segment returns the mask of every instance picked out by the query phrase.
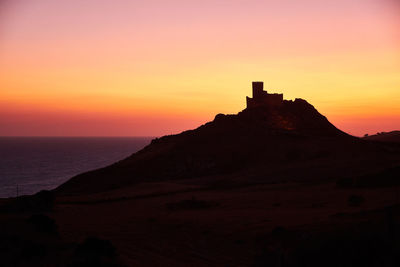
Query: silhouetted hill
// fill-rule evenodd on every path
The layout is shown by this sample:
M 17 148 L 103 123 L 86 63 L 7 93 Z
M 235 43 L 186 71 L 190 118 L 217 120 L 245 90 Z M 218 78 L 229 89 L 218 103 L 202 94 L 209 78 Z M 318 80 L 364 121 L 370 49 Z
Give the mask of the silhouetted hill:
M 366 136 L 363 138 L 366 140 L 378 141 L 385 142 L 393 142 L 400 143 L 400 131 L 393 131 L 389 132 L 384 132 L 378 133 L 374 135 Z
M 195 181 L 211 184 L 221 179 L 227 179 L 233 183 L 264 183 L 286 180 L 304 180 L 304 181 L 341 178 L 356 174 L 361 175 L 365 174 L 370 170 L 376 171 L 393 164 L 394 160 L 388 150 L 398 149 L 362 141 L 339 130 L 334 126 L 310 104 L 300 98 L 293 101 L 285 101 L 279 106 L 264 106 L 246 109 L 236 115 L 228 115 L 218 114 L 213 121 L 205 124 L 196 129 L 177 134 L 154 139 L 147 147 L 125 159 L 108 167 L 88 172 L 74 177 L 56 189 L 57 192 L 65 194 L 86 193 L 106 191 L 139 183 L 183 179 L 203 178 Z
M 215 119 L 193 130 L 155 139 L 147 147 L 125 159 L 110 166 L 78 175 L 51 192 L 43 192 L 33 195 L 0 200 L 0 245 L 3 249 L 1 266 L 223 266 L 328 266 L 386 266 L 399 266 L 400 216 L 399 196 L 400 174 L 400 144 L 365 140 L 351 136 L 339 130 L 305 100 L 285 101 L 282 94 L 270 94 L 262 90 L 262 82 L 253 82 L 253 98 L 247 98 L 247 108 L 235 115 L 218 114 Z

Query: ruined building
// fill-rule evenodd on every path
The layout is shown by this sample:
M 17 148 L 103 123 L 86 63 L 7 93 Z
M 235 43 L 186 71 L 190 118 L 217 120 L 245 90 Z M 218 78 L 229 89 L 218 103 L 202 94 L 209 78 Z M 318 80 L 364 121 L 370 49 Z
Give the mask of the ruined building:
M 263 106 L 268 107 L 275 107 L 281 105 L 283 102 L 283 94 L 270 94 L 266 91 L 263 90 L 263 82 L 256 81 L 252 83 L 253 98 L 247 97 L 246 98 L 247 108 L 251 108 Z

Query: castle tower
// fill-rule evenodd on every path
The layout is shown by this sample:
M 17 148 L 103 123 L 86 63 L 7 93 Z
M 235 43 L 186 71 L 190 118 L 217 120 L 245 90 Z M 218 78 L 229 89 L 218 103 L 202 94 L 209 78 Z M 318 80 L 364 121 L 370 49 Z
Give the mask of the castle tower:
M 263 82 L 259 81 L 254 81 L 252 82 L 253 98 L 258 98 L 262 96 L 263 94 Z
M 270 94 L 266 91 L 263 90 L 263 82 L 261 81 L 253 81 L 252 84 L 253 98 L 247 97 L 246 96 L 246 100 L 247 108 L 264 107 L 275 108 L 282 105 L 283 103 L 283 94 Z

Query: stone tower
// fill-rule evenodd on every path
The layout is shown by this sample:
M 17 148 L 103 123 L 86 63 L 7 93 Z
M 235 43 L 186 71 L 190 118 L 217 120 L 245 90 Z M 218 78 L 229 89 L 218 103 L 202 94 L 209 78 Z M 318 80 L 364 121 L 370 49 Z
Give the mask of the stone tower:
M 253 96 L 252 98 L 248 97 L 246 97 L 247 108 L 264 107 L 273 107 L 280 106 L 283 102 L 283 94 L 270 94 L 266 91 L 263 90 L 263 82 L 261 81 L 253 81 L 252 84 L 252 90 Z

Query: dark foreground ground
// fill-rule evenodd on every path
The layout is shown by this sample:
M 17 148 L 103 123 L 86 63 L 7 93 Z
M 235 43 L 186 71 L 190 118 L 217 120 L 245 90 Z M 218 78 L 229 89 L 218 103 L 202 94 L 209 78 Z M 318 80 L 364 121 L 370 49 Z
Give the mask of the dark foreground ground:
M 0 200 L 0 266 L 262 266 L 277 267 L 400 266 L 400 144 L 381 140 L 368 141 L 349 136 L 336 128 L 312 106 L 302 99 L 284 101 L 280 107 L 245 110 L 235 115 L 217 115 L 213 121 L 193 130 L 153 140 L 149 146 L 127 158 L 110 166 L 76 176 L 53 191 L 16 199 Z
M 331 181 L 323 183 L 288 183 L 241 185 L 200 185 L 192 180 L 169 183 L 153 183 L 141 184 L 111 192 L 82 196 L 67 196 L 54 198 L 53 193 L 45 192 L 30 198 L 15 200 L 3 200 L 0 218 L 0 249 L 1 266 L 399 266 L 400 260 L 399 218 L 400 212 L 400 187 L 393 183 L 385 186 L 355 186 L 346 181 Z

